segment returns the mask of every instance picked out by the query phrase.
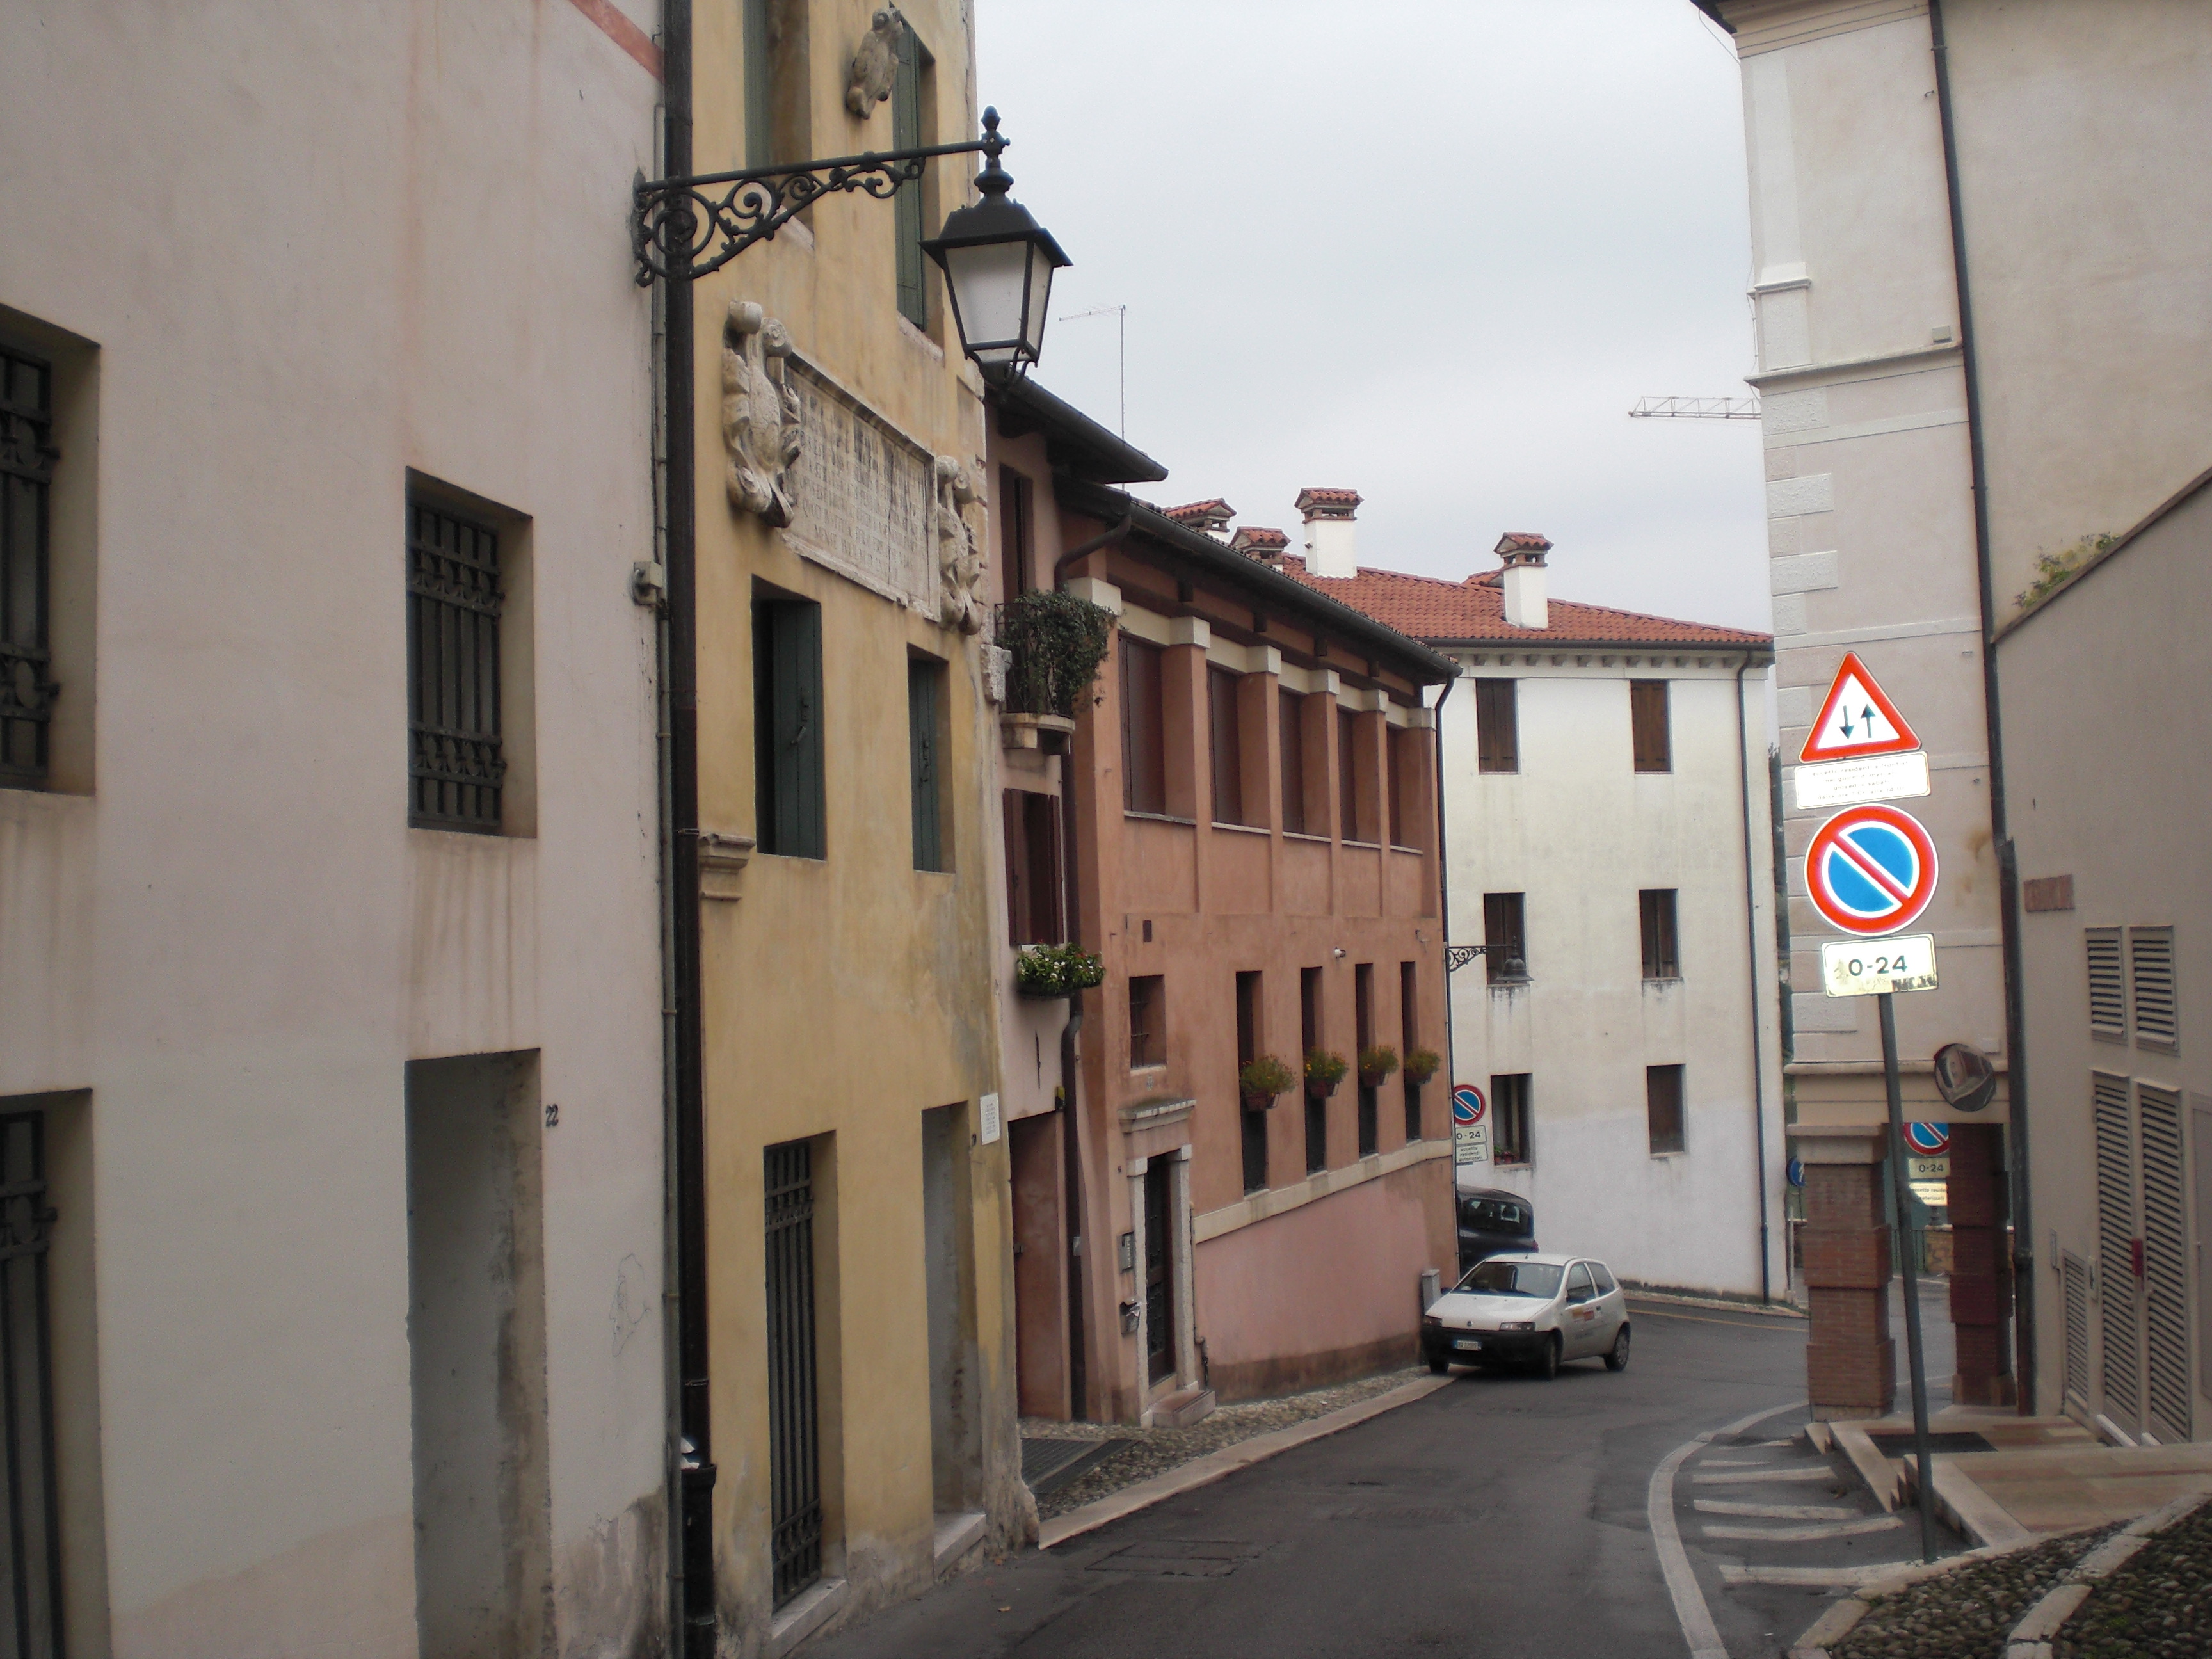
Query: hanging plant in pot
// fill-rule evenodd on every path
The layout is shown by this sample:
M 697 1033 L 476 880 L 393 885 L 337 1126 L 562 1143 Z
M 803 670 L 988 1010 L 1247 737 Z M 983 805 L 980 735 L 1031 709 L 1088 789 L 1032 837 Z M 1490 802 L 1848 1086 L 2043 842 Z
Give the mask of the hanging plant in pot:
M 1441 1057 L 1434 1051 L 1421 1048 L 1408 1049 L 1403 1062 L 1403 1075 L 1407 1082 L 1417 1087 L 1424 1085 L 1432 1079 L 1441 1065 Z
M 1017 951 L 1015 964 L 1018 993 L 1026 998 L 1048 999 L 1068 997 L 1103 983 L 1104 974 L 1103 958 L 1073 944 L 1024 945 Z
M 1273 1055 L 1264 1055 L 1243 1066 L 1239 1075 L 1241 1099 L 1245 1110 L 1257 1112 L 1270 1109 L 1280 1095 L 1291 1090 L 1296 1079 L 1288 1066 Z
M 1388 1045 L 1375 1045 L 1361 1049 L 1358 1057 L 1358 1073 L 1361 1087 L 1371 1090 L 1379 1088 L 1387 1078 L 1399 1069 L 1400 1062 L 1395 1048 Z
M 1304 1082 L 1307 1094 L 1315 1100 L 1325 1099 L 1331 1095 L 1347 1071 L 1347 1063 L 1340 1054 L 1318 1047 L 1307 1051 L 1304 1060 Z

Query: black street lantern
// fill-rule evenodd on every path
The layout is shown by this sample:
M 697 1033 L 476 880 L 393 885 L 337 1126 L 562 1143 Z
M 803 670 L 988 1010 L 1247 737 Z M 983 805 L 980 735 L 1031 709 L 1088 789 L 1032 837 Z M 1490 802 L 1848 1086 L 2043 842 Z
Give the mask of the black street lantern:
M 1007 142 L 998 135 L 999 113 L 990 107 L 983 112 L 985 167 L 975 180 L 982 199 L 948 214 L 939 235 L 921 245 L 945 272 L 954 317 L 966 353 L 993 379 L 1021 374 L 1039 358 L 1054 270 L 1071 263 L 1052 236 L 1008 193 L 1013 179 L 1001 167 L 1000 156 Z

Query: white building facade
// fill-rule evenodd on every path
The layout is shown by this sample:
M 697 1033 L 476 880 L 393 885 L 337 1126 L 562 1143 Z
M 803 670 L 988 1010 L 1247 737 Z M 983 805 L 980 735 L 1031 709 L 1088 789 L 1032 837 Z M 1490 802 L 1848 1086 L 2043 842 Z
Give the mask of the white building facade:
M 52 1423 L 4 1449 L 19 1520 L 8 1588 L 38 1652 L 76 1659 L 659 1652 L 665 1630 L 663 1093 L 653 611 L 632 603 L 631 565 L 653 558 L 652 301 L 635 283 L 626 225 L 634 174 L 654 172 L 658 64 L 647 6 L 146 8 L 34 0 L 0 24 L 1 485 L 7 490 L 0 690 L 0 1140 L 7 1161 L 9 1297 L 45 1299 L 50 1342 L 19 1317 L 5 1350 L 12 1396 Z
M 1510 534 L 1498 546 L 1503 568 L 1456 584 L 1354 566 L 1310 537 L 1306 579 L 1453 656 L 1462 670 L 1439 707 L 1449 942 L 1484 950 L 1449 975 L 1452 1079 L 1480 1090 L 1486 1104 L 1488 1162 L 1460 1166 L 1458 1186 L 1507 1190 L 1528 1199 L 1543 1248 L 1598 1255 L 1633 1283 L 1755 1297 L 1783 1296 L 1788 1284 L 1771 822 L 1763 685 L 1773 654 L 1767 636 L 1547 599 L 1545 538 Z

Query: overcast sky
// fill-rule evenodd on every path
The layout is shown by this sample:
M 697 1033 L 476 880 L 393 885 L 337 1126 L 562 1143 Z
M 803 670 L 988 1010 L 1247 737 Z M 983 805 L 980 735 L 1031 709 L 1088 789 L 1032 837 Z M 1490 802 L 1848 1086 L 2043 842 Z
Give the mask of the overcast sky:
M 1127 305 L 1127 435 L 1171 471 L 1149 494 L 1164 505 L 1221 495 L 1250 523 L 1298 531 L 1292 498 L 1307 484 L 1361 490 L 1359 562 L 1455 578 L 1496 567 L 1489 550 L 1506 528 L 1549 535 L 1553 595 L 1725 624 L 1770 625 L 1756 422 L 1627 419 L 1639 395 L 1748 396 L 1747 226 L 1738 68 L 1730 48 L 1686 0 L 977 0 L 979 98 L 1002 111 L 1016 191 L 1075 261 L 1059 277 L 1039 380 L 1111 428 L 1121 422 L 1115 319 L 1061 320 L 1073 312 Z

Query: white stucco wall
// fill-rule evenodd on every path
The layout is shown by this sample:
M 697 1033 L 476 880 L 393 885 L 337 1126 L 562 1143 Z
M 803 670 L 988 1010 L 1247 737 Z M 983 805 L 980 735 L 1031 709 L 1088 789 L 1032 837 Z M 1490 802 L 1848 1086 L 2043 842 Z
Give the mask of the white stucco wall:
M 1528 983 L 1492 987 L 1480 958 L 1450 975 L 1454 1078 L 1488 1091 L 1493 1074 L 1530 1073 L 1530 1164 L 1460 1166 L 1461 1186 L 1493 1186 L 1529 1195 L 1544 1249 L 1596 1255 L 1635 1281 L 1757 1295 L 1760 1291 L 1759 1194 L 1767 1193 L 1769 1285 L 1784 1292 L 1783 1163 L 1769 806 L 1760 668 L 1744 676 L 1744 733 L 1739 744 L 1737 653 L 1707 661 L 1598 657 L 1486 659 L 1464 673 L 1441 710 L 1451 942 L 1482 942 L 1485 892 L 1524 892 Z M 1520 772 L 1486 775 L 1477 769 L 1474 678 L 1517 679 Z M 1668 680 L 1674 771 L 1662 775 L 1634 772 L 1628 679 Z M 1638 894 L 1646 888 L 1676 889 L 1681 980 L 1646 983 L 1642 977 Z M 1645 1067 L 1684 1066 L 1685 1151 L 1656 1157 L 1650 1150 Z M 1748 777 L 1753 908 L 1747 915 L 1744 787 Z M 1766 1167 L 1759 1169 L 1754 1097 L 1764 1100 Z
M 32 319 L 92 343 L 99 416 L 59 465 L 97 471 L 97 763 L 88 794 L 0 793 L 0 1097 L 88 1091 L 90 1200 L 58 1224 L 64 1242 L 96 1226 L 99 1505 L 108 1629 L 73 1629 L 73 1656 L 416 1652 L 404 1065 L 412 1057 L 533 1048 L 560 1125 L 543 1132 L 552 1587 L 562 1652 L 633 1652 L 659 1615 L 661 1119 L 651 619 L 626 594 L 630 562 L 651 556 L 649 304 L 630 281 L 625 224 L 632 173 L 652 169 L 655 79 L 574 5 L 167 8 L 82 0 L 14 10 L 0 52 L 0 325 Z M 534 581 L 537 835 L 462 836 L 408 829 L 403 505 L 410 467 L 528 516 Z

